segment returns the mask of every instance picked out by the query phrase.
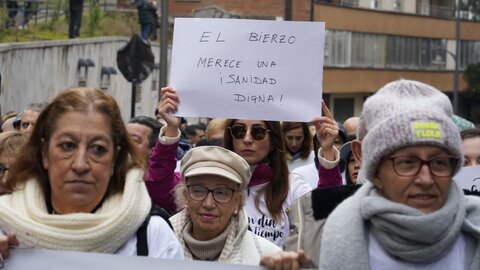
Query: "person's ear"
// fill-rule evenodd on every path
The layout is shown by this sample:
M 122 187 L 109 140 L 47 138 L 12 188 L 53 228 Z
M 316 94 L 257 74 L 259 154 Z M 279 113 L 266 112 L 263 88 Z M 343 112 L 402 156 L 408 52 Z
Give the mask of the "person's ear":
M 42 158 L 42 164 L 45 170 L 48 170 L 48 164 L 49 164 L 47 152 L 47 146 L 45 141 L 43 137 L 41 140 L 41 146 L 40 146 Z
M 383 191 L 384 186 L 382 181 L 379 177 L 377 171 L 373 177 L 372 182 L 376 188 L 377 187 L 380 191 Z
M 360 166 L 362 162 L 361 144 L 361 141 L 360 141 L 356 139 L 352 141 L 351 147 L 352 153 L 356 161 Z

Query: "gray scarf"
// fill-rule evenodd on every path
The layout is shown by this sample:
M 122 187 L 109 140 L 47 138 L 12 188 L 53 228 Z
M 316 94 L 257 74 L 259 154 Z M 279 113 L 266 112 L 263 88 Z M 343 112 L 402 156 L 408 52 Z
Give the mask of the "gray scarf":
M 369 231 L 376 237 L 386 252 L 393 256 L 410 263 L 429 263 L 446 253 L 462 231 L 478 241 L 473 245 L 467 245 L 466 264 L 466 269 L 479 269 L 480 247 L 475 246 L 480 238 L 480 198 L 464 196 L 461 189 L 452 181 L 447 200 L 442 208 L 430 214 L 424 214 L 418 210 L 402 204 L 395 203 L 383 197 L 370 182 L 365 183 L 355 194 L 340 205 L 335 210 L 328 218 L 323 232 L 320 255 L 320 269 L 369 269 L 369 259 L 367 239 Z

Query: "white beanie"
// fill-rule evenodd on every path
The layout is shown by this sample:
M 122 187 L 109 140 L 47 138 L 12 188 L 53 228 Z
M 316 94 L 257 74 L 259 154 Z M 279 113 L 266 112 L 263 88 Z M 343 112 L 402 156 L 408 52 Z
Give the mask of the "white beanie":
M 365 102 L 357 131 L 357 138 L 362 141 L 362 163 L 358 178 L 363 182 L 367 180 L 372 181 L 378 167 L 382 159 L 399 149 L 410 146 L 421 145 L 437 146 L 446 150 L 451 156 L 460 159 L 454 172 L 455 174 L 463 164 L 462 144 L 459 132 L 452 119 L 453 110 L 449 99 L 445 94 L 431 86 L 420 82 L 407 80 L 398 80 L 386 85 Z

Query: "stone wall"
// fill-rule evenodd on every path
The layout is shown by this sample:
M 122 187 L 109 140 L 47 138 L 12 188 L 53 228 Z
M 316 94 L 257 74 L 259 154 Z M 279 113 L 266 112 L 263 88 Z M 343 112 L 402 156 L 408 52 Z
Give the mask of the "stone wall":
M 88 68 L 88 74 L 86 82 L 87 86 L 101 88 L 101 67 L 115 67 L 117 75 L 111 75 L 111 84 L 106 91 L 115 97 L 120 107 L 125 121 L 130 120 L 131 108 L 131 98 L 132 86 L 122 75 L 117 67 L 116 60 L 117 51 L 129 41 L 127 37 L 103 37 L 96 38 L 54 41 L 19 43 L 8 43 L 0 44 L 0 73 L 1 77 L 0 92 L 0 114 L 4 114 L 10 110 L 21 111 L 28 103 L 33 102 L 49 101 L 63 90 L 68 88 L 78 86 L 79 76 L 77 67 L 79 59 L 90 59 L 95 63 L 94 67 Z M 143 115 L 152 116 L 158 100 L 158 90 L 152 91 L 152 74 L 142 83 L 141 98 L 136 105 L 136 115 Z M 151 45 L 155 56 L 155 63 L 159 63 L 159 45 Z M 158 83 L 158 74 L 154 78 Z

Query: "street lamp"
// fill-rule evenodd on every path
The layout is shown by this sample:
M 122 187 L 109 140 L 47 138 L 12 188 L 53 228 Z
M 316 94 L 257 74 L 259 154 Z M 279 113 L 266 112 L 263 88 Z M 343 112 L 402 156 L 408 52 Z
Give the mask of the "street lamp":
M 454 73 L 454 79 L 453 100 L 453 110 L 455 114 L 457 114 L 458 104 L 458 100 L 459 82 L 459 78 L 458 61 L 456 54 L 453 53 L 445 49 L 437 47 L 437 48 L 433 49 L 438 52 L 444 52 L 451 56 L 454 61 L 455 66 Z M 443 64 L 444 62 L 443 60 L 436 58 L 439 56 L 437 53 L 437 57 L 431 62 L 434 64 Z

